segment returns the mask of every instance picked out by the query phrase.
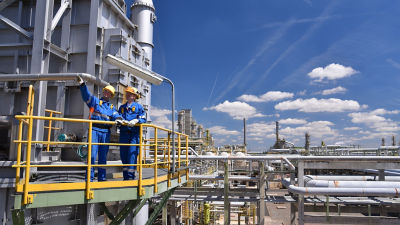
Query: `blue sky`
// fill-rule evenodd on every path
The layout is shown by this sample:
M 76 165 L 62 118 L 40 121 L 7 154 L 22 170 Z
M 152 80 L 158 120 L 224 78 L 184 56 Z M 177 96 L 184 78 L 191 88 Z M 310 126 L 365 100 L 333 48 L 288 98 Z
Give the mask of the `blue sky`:
M 304 133 L 310 132 L 312 144 L 319 145 L 323 139 L 326 144 L 354 144 L 373 147 L 379 146 L 381 137 L 386 137 L 386 143 L 391 143 L 391 136 L 395 135 L 399 143 L 400 95 L 400 0 L 373 1 L 367 0 L 280 0 L 249 0 L 245 1 L 209 0 L 198 1 L 178 0 L 154 0 L 157 18 L 154 31 L 153 70 L 173 80 L 176 87 L 176 110 L 190 108 L 196 121 L 212 131 L 216 145 L 242 143 L 243 118 L 247 117 L 248 143 L 249 151 L 262 151 L 274 144 L 274 121 L 281 121 L 281 136 L 299 146 L 304 146 Z M 170 90 L 168 85 L 153 86 L 152 99 L 153 119 L 155 123 L 166 126 L 170 117 Z

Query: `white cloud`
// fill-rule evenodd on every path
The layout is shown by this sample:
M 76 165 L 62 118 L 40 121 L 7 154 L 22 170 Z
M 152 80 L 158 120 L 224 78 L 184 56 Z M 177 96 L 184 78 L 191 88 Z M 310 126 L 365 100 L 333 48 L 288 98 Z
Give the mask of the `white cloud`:
M 279 120 L 279 123 L 282 124 L 306 124 L 307 122 L 307 121 L 303 119 L 287 118 L 288 119 Z
M 287 127 L 283 129 L 280 130 L 280 134 L 281 134 L 286 137 L 292 138 L 293 137 L 304 137 L 305 133 L 307 132 L 311 135 L 311 139 L 316 138 L 321 139 L 319 138 L 328 137 L 337 137 L 338 135 L 337 131 L 331 128 L 331 126 L 335 125 L 331 122 L 329 121 L 313 121 L 315 122 L 310 122 L 302 126 L 291 128 L 293 127 Z
M 307 90 L 302 90 L 304 91 L 299 91 L 297 94 L 301 96 L 305 96 L 307 94 Z
M 275 137 L 275 123 L 271 122 L 271 123 L 260 122 L 258 123 L 251 123 L 247 125 L 247 136 L 252 137 L 273 138 Z
M 241 96 L 236 99 L 239 100 L 247 102 L 265 102 L 276 101 L 288 98 L 292 98 L 294 95 L 293 93 L 277 91 L 270 91 L 260 96 L 251 95 L 247 95 L 247 94 Z
M 157 117 L 169 115 L 171 114 L 171 110 L 165 109 L 160 109 L 156 107 L 152 106 L 151 109 L 151 116 L 153 117 Z
M 241 133 L 235 130 L 227 130 L 225 127 L 221 126 L 212 126 L 214 127 L 210 127 L 209 129 L 212 135 L 220 135 L 227 136 L 234 135 L 238 135 Z
M 338 87 L 330 89 L 327 89 L 322 91 L 322 95 L 328 95 L 340 93 L 344 93 L 348 90 L 347 89 L 340 86 L 338 86 Z
M 223 112 L 228 114 L 234 119 L 240 120 L 244 118 L 264 117 L 267 116 L 257 112 L 255 108 L 244 102 L 235 101 L 235 102 L 226 101 L 222 103 L 212 107 L 207 108 L 207 107 L 203 108 L 203 110 L 214 110 L 218 112 Z
M 352 76 L 353 75 L 359 72 L 350 67 L 346 67 L 342 65 L 333 63 L 324 68 L 320 67 L 314 69 L 309 73 L 308 74 L 309 77 L 313 79 L 317 82 L 321 82 L 326 79 L 329 80 L 334 80 Z
M 393 59 L 390 58 L 386 60 L 388 62 L 393 66 L 398 69 L 400 69 L 400 63 L 393 60 Z
M 171 110 L 164 109 L 160 109 L 156 107 L 152 106 L 151 109 L 151 114 L 152 124 L 169 129 L 173 128 L 172 127 L 172 121 L 170 120 L 171 116 Z
M 383 115 L 387 115 L 398 114 L 400 113 L 400 111 L 398 110 L 389 111 L 381 108 L 377 109 L 370 112 L 359 112 L 347 114 L 352 118 L 351 122 L 358 124 L 364 124 L 375 131 L 380 132 L 395 132 L 400 131 L 400 128 L 398 122 L 393 121 L 390 119 L 385 118 Z
M 351 100 L 343 100 L 334 98 L 324 99 L 320 99 L 312 98 L 310 99 L 298 99 L 291 101 L 285 101 L 275 105 L 275 110 L 297 110 L 301 112 L 341 112 L 345 111 L 358 110 L 360 109 L 360 105 L 357 101 Z
M 344 130 L 349 131 L 353 131 L 362 129 L 359 127 L 345 127 Z

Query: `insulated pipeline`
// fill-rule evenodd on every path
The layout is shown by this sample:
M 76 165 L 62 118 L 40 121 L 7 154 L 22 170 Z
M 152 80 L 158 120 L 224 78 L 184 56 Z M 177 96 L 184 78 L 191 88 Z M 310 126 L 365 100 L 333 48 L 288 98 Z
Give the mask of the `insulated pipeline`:
M 400 189 L 400 182 L 396 182 L 376 181 L 337 181 L 317 180 L 311 180 L 306 183 L 307 188 L 308 187 L 316 187 L 337 188 L 396 188 Z
M 89 82 L 103 87 L 109 85 L 109 83 L 96 77 L 86 73 L 49 73 L 47 74 L 8 74 L 0 75 L 0 81 L 57 81 L 74 80 L 79 76 L 80 76 L 85 80 Z
M 341 196 L 376 196 L 399 197 L 399 193 L 400 189 L 396 188 L 330 188 L 308 187 L 298 187 L 293 185 L 289 185 L 288 191 L 295 194 L 306 195 L 306 196 L 311 195 L 318 195 Z

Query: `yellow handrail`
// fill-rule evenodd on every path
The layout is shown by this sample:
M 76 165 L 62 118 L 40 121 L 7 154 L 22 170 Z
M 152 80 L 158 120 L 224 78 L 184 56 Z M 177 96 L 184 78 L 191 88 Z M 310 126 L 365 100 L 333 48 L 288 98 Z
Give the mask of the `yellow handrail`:
M 94 194 L 93 193 L 90 189 L 91 175 L 91 156 L 92 142 L 92 130 L 93 124 L 90 120 L 89 124 L 88 139 L 88 147 L 87 164 L 86 182 L 86 199 L 92 199 L 94 198 Z
M 142 181 L 143 177 L 142 170 L 143 167 L 142 162 L 143 147 L 141 144 L 139 147 L 139 157 L 137 161 L 139 162 L 138 174 L 139 178 L 138 183 L 138 188 L 139 196 L 143 196 L 145 194 L 144 191 Z M 139 143 L 142 144 L 143 136 L 143 127 L 141 124 L 140 126 Z
M 49 120 L 49 124 L 48 127 L 44 127 L 47 128 L 48 128 L 48 139 L 47 150 L 48 152 L 50 148 L 50 144 L 49 144 L 51 136 L 51 130 L 54 129 L 60 129 L 58 128 L 52 127 L 52 120 Z M 49 112 L 50 113 L 49 117 L 53 117 L 53 113 L 56 114 L 60 114 L 62 113 L 57 111 L 46 109 L 45 108 L 45 112 Z
M 34 98 L 34 90 L 31 85 L 29 91 L 27 111 L 27 115 L 19 115 L 14 117 L 19 120 L 18 139 L 13 141 L 18 144 L 16 165 L 12 166 L 16 168 L 16 192 L 23 192 L 23 204 L 29 204 L 33 202 L 33 197 L 32 192 L 49 191 L 60 191 L 65 185 L 65 190 L 78 189 L 85 189 L 85 198 L 89 200 L 94 198 L 94 193 L 92 188 L 102 188 L 115 187 L 115 185 L 121 185 L 121 187 L 138 186 L 138 195 L 141 196 L 145 195 L 144 185 L 154 185 L 154 193 L 158 193 L 158 183 L 164 178 L 168 183 L 169 188 L 171 185 L 171 179 L 177 176 L 179 184 L 181 181 L 181 176 L 185 171 L 187 181 L 189 170 L 179 171 L 175 174 L 170 170 L 172 166 L 172 157 L 177 157 L 175 168 L 181 168 L 182 162 L 187 167 L 189 162 L 188 157 L 188 135 L 176 132 L 151 124 L 139 124 L 140 130 L 139 143 L 135 144 L 117 143 L 92 143 L 92 132 L 93 124 L 106 124 L 115 125 L 115 122 L 80 119 L 53 117 L 54 111 L 48 110 L 51 116 L 33 116 Z M 40 144 L 47 145 L 47 151 L 51 146 L 64 145 L 88 145 L 88 159 L 86 163 L 62 165 L 41 165 L 31 164 L 31 153 L 33 144 Z M 56 168 L 63 167 L 67 168 L 76 167 L 82 167 L 87 169 L 86 174 L 86 180 L 81 187 L 79 183 L 63 183 L 59 185 L 52 183 L 40 184 L 30 183 L 30 172 L 32 167 L 40 168 L 45 168 L 52 167 Z M 138 159 L 136 164 L 94 164 L 91 161 L 91 151 L 93 145 L 130 146 L 139 146 L 139 152 Z M 50 141 L 52 125 L 51 121 L 56 121 L 74 123 L 87 123 L 89 126 L 88 138 L 87 142 L 68 142 Z M 90 180 L 91 169 L 97 167 L 122 167 L 125 166 L 136 166 L 138 170 L 138 180 L 133 182 L 129 181 L 117 182 L 118 181 L 94 182 Z M 34 120 L 49 120 L 49 131 L 47 141 L 32 141 L 33 129 Z M 177 146 L 177 155 L 171 156 L 171 135 L 175 135 L 178 137 Z M 143 180 L 143 168 L 153 168 L 154 172 L 154 178 Z M 148 129 L 154 129 L 154 137 L 145 139 L 143 133 L 145 127 Z M 159 168 L 168 168 L 168 174 L 160 176 L 157 170 Z M 22 147 L 26 145 L 25 157 L 26 161 L 22 161 Z M 24 140 L 23 128 L 26 123 L 28 128 L 26 138 Z M 22 183 L 20 175 L 22 167 L 24 170 L 24 180 Z M 185 159 L 181 159 L 183 149 L 186 149 Z M 181 144 L 181 138 L 187 139 L 182 148 Z M 160 132 L 165 132 L 167 137 L 160 137 Z M 148 152 L 149 160 L 144 160 L 147 151 Z M 155 153 L 151 157 L 151 150 Z M 159 153 L 163 154 L 159 160 Z
M 157 179 L 157 171 L 158 173 L 157 168 L 158 168 L 157 163 L 158 159 L 157 156 L 158 148 L 157 144 L 158 144 L 157 138 L 158 136 L 157 129 L 154 129 L 155 144 L 154 149 L 154 169 L 155 167 L 154 172 L 154 193 L 157 193 L 158 192 Z

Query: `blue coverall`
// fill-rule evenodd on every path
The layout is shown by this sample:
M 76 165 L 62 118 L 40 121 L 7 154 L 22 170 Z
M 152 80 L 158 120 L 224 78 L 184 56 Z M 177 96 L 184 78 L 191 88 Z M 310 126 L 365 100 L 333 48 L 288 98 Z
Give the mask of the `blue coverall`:
M 91 94 L 86 85 L 82 84 L 80 87 L 82 97 L 88 106 L 93 111 L 90 117 L 91 120 L 112 121 L 116 119 L 121 117 L 116 108 L 109 101 L 105 101 L 103 98 L 99 99 Z M 110 129 L 113 125 L 99 124 L 94 123 L 92 129 L 92 143 L 109 143 L 110 139 Z M 98 164 L 106 164 L 109 147 L 108 145 L 92 145 L 91 157 L 90 162 L 94 165 L 98 154 Z M 106 169 L 98 167 L 98 181 L 106 181 Z M 91 172 L 91 181 L 95 180 L 94 179 L 94 170 L 92 167 Z
M 138 119 L 138 123 L 146 123 L 146 114 L 141 104 L 133 102 L 129 105 L 126 103 L 120 106 L 119 111 L 120 114 L 124 120 L 130 121 L 134 119 Z M 140 128 L 139 126 L 130 127 L 126 126 L 120 126 L 120 143 L 139 144 Z M 121 160 L 123 164 L 137 164 L 137 156 L 139 152 L 139 146 L 120 146 L 120 154 Z M 124 180 L 135 179 L 135 174 L 136 166 L 128 166 L 123 168 L 123 176 Z

